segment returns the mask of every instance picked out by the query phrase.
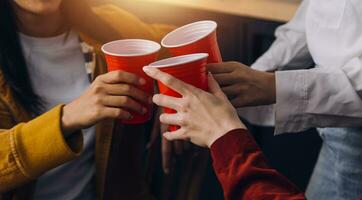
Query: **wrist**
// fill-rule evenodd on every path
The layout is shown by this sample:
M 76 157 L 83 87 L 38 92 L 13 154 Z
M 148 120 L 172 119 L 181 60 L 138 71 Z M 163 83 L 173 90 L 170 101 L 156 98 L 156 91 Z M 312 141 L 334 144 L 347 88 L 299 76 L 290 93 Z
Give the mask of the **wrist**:
M 65 137 L 67 137 L 71 135 L 71 133 L 75 132 L 77 130 L 76 127 L 72 121 L 73 121 L 70 113 L 68 107 L 68 105 L 64 105 L 62 109 L 61 121 L 61 125 L 62 131 Z
M 264 75 L 265 75 L 263 79 L 264 80 L 263 83 L 265 89 L 266 98 L 266 102 L 269 104 L 275 104 L 276 102 L 276 81 L 275 74 L 270 72 L 265 72 Z
M 215 129 L 211 131 L 213 131 L 212 137 L 210 137 L 210 139 L 207 144 L 208 147 L 210 148 L 214 142 L 229 132 L 236 129 L 247 129 L 245 125 L 240 121 L 239 120 L 237 121 L 233 121 L 235 122 L 229 121 L 229 122 L 219 126 L 219 129 Z M 216 130 L 218 131 L 215 131 Z

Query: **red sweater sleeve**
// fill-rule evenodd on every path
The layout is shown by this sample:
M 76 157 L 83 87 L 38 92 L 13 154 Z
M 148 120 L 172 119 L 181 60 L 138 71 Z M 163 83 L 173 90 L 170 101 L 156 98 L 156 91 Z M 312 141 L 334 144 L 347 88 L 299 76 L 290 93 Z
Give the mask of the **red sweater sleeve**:
M 268 166 L 266 159 L 252 137 L 247 130 L 241 129 L 237 129 L 229 132 L 214 142 L 211 147 L 211 151 L 214 169 L 223 188 L 224 194 L 226 200 L 262 200 L 304 200 L 305 198 L 304 194 L 292 183 L 286 178 L 275 170 Z

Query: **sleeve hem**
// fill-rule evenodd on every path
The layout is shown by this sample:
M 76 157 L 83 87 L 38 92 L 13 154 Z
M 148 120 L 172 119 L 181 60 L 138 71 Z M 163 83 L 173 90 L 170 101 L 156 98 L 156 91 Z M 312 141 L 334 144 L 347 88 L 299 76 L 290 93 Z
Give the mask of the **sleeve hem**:
M 258 147 L 254 140 L 247 130 L 243 129 L 237 129 L 230 131 L 223 136 L 217 139 L 211 146 L 211 155 L 213 159 L 213 165 L 217 171 L 221 170 L 229 165 L 229 162 L 235 155 L 258 149 Z
M 307 70 L 300 70 L 296 71 L 280 71 L 276 72 L 276 93 L 275 126 L 275 135 L 292 132 L 298 132 L 304 130 L 304 124 L 306 123 L 306 119 L 303 118 L 306 107 L 308 93 L 306 85 L 307 77 Z
M 27 178 L 31 178 L 31 175 L 27 172 L 29 171 L 25 169 L 23 160 L 22 159 L 20 155 L 18 154 L 16 140 L 13 138 L 15 138 L 14 134 L 15 134 L 13 130 L 11 130 L 10 133 L 10 145 L 11 151 L 15 159 L 17 166 L 18 164 L 18 168 Z
M 28 177 L 36 177 L 48 170 L 58 166 L 66 162 L 75 158 L 80 155 L 83 145 L 83 137 L 81 131 L 75 132 L 70 144 L 64 137 L 61 128 L 60 119 L 62 106 L 61 105 L 54 108 L 48 112 L 29 122 L 15 127 L 15 128 L 12 134 L 12 141 L 11 143 L 15 159 L 20 166 L 21 171 Z

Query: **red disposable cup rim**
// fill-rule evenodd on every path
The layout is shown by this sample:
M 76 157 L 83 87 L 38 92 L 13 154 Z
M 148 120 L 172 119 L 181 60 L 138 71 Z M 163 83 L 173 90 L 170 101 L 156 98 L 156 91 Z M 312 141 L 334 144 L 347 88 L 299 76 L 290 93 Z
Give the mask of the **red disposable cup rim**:
M 118 40 L 109 42 L 105 44 L 101 47 L 102 52 L 108 55 L 114 56 L 127 57 L 131 57 L 144 56 L 148 55 L 153 54 L 159 51 L 161 48 L 160 44 L 157 43 L 153 41 L 140 39 L 124 39 L 122 40 Z
M 147 67 L 162 68 L 171 67 L 175 67 L 186 64 L 190 63 L 207 58 L 210 55 L 206 53 L 197 53 L 195 54 L 190 54 L 181 56 L 173 57 L 157 61 L 152 63 L 145 67 Z
M 203 39 L 208 36 L 217 29 L 217 23 L 213 21 L 207 20 L 203 21 L 200 21 L 189 24 L 186 25 L 176 29 L 173 31 L 169 33 L 162 39 L 161 44 L 163 47 L 168 48 L 175 48 L 185 46 L 196 42 Z M 192 34 L 194 38 L 184 41 L 179 36 L 184 37 L 188 35 Z M 202 30 L 202 32 L 198 34 L 194 30 L 198 31 Z

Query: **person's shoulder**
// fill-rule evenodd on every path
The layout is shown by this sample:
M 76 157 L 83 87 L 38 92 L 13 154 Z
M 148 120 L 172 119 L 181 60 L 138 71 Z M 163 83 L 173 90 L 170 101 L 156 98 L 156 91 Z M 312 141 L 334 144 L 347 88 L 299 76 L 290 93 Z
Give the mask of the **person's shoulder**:
M 132 13 L 114 4 L 103 4 L 92 7 L 92 11 L 108 25 L 118 32 L 124 38 L 135 38 L 148 39 L 155 40 L 154 30 L 153 26 L 142 21 L 139 17 Z
M 126 15 L 134 17 L 130 13 L 118 6 L 114 4 L 106 3 L 105 4 L 101 4 L 94 6 L 92 6 L 92 11 L 97 15 L 104 18 L 111 18 L 116 17 L 119 15 Z
M 132 26 L 132 25 L 138 28 L 147 28 L 148 30 L 147 24 L 142 21 L 139 17 L 121 7 L 114 4 L 110 4 L 106 3 L 108 4 L 102 4 L 95 6 L 92 7 L 92 11 L 99 17 L 102 19 L 109 25 L 116 29 L 117 31 L 124 32 L 126 31 L 125 27 Z
M 118 34 L 119 39 L 134 38 L 153 40 L 153 41 L 160 42 L 163 37 L 169 32 L 175 29 L 175 26 L 163 24 L 151 24 L 143 22 L 139 17 L 132 13 L 114 4 L 109 4 L 108 3 L 94 6 L 91 8 L 93 13 L 99 18 L 108 26 Z M 98 53 L 101 53 L 100 50 L 101 43 L 93 38 L 88 36 L 84 34 L 81 34 L 82 39 L 87 43 L 94 47 Z M 161 52 L 161 57 L 165 57 L 163 56 L 167 53 Z M 97 31 L 102 31 L 101 29 Z
M 175 26 L 171 25 L 163 24 L 157 24 L 147 23 L 141 20 L 140 17 L 129 11 L 115 4 L 102 4 L 92 7 L 92 11 L 99 17 L 104 20 L 107 24 L 117 31 L 124 38 L 136 38 L 153 40 L 159 42 L 165 34 L 175 29 Z
M 113 33 L 119 34 L 119 39 L 124 38 L 131 38 L 138 37 L 137 31 L 132 31 L 131 27 L 137 27 L 141 33 L 142 32 L 142 28 L 147 29 L 146 25 L 136 16 L 122 8 L 114 4 L 105 3 L 107 4 L 102 4 L 90 7 L 93 13 L 97 19 L 102 19 L 97 23 L 101 23 L 102 27 L 112 28 Z M 95 38 L 93 34 L 89 34 L 89 30 L 88 32 L 81 32 L 79 33 L 83 41 L 92 46 L 97 50 L 100 50 L 100 46 L 102 45 L 102 41 L 99 41 L 99 38 Z M 98 35 L 106 35 L 108 34 L 100 31 L 104 30 L 97 30 Z M 87 22 L 90 23 L 92 22 Z

